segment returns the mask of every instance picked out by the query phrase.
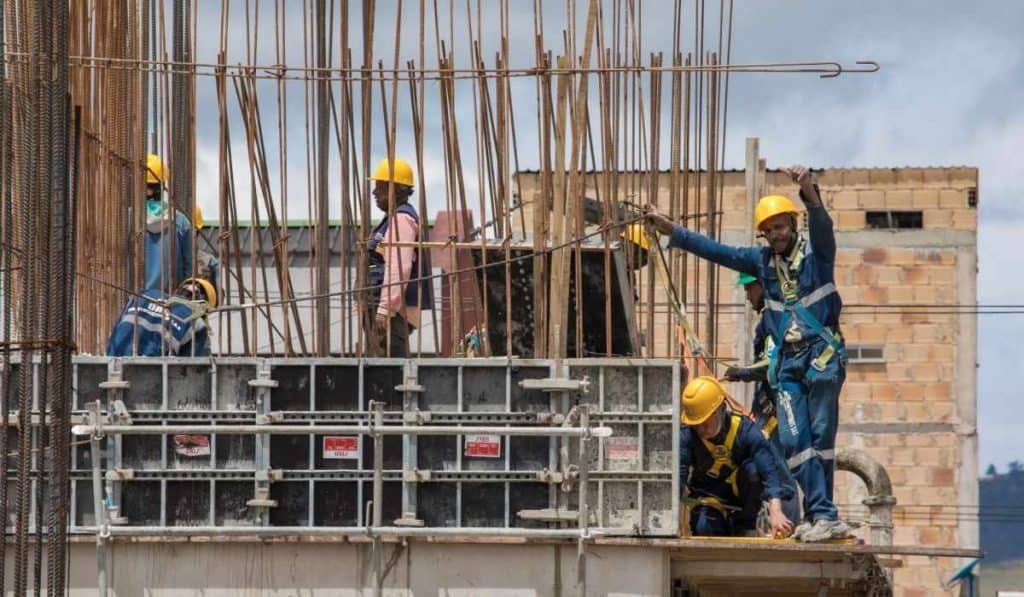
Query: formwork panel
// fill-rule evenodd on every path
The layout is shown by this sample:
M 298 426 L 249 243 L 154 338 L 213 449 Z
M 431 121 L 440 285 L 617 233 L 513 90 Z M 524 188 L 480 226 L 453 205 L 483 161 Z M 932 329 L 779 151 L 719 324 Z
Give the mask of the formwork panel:
M 432 527 L 549 528 L 552 524 L 520 518 L 521 510 L 572 509 L 578 501 L 578 484 L 563 492 L 558 476 L 570 465 L 586 467 L 589 476 L 588 495 L 593 524 L 629 534 L 670 535 L 676 532 L 679 363 L 647 359 L 571 359 L 561 363 L 539 359 L 206 359 L 106 359 L 93 357 L 77 362 L 76 403 L 79 415 L 88 401 L 121 396 L 135 424 L 187 424 L 212 426 L 211 433 L 124 435 L 104 440 L 102 466 L 134 470 L 135 479 L 114 482 L 114 502 L 130 525 L 315 526 L 365 525 L 366 505 L 373 496 L 374 439 L 369 435 L 340 436 L 316 431 L 326 424 L 367 425 L 372 420 L 371 401 L 383 403 L 385 425 L 535 426 L 560 424 L 575 405 L 586 405 L 590 424 L 611 427 L 613 437 L 590 439 L 581 463 L 578 439 L 498 434 L 383 436 L 383 523 L 412 515 Z M 88 444 L 75 447 L 75 525 L 92 524 L 91 457 Z M 216 427 L 254 423 L 258 413 L 287 424 L 309 425 L 309 433 L 283 435 L 263 433 L 240 435 L 217 433 Z M 548 378 L 587 381 L 580 391 L 548 391 L 522 388 L 521 382 Z M 277 505 L 266 510 L 246 506 L 262 484 Z M 99 384 L 119 372 L 131 386 L 126 390 L 99 390 Z

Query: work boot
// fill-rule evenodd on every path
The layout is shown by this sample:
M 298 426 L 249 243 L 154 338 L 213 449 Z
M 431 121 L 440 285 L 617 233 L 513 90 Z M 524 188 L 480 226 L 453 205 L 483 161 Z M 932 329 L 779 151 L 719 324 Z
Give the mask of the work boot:
M 801 533 L 800 539 L 805 542 L 821 542 L 833 539 L 841 539 L 849 537 L 851 533 L 850 527 L 842 521 L 838 520 L 832 520 L 820 519 L 815 522 L 811 528 Z

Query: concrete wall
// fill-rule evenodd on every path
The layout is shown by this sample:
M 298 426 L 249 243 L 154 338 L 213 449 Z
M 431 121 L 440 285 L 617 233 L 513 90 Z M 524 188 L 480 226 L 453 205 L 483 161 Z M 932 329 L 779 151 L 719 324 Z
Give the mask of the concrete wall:
M 873 364 L 851 363 L 841 399 L 839 446 L 862 448 L 888 468 L 896 491 L 895 542 L 899 544 L 978 547 L 978 521 L 957 514 L 978 504 L 978 478 L 976 412 L 977 315 L 955 313 L 941 306 L 976 304 L 977 210 L 968 203 L 968 195 L 977 190 L 978 172 L 976 168 L 879 168 L 871 169 L 826 169 L 817 174 L 823 197 L 834 221 L 839 247 L 835 279 L 846 306 L 840 323 L 849 345 L 882 346 L 885 362 Z M 746 358 L 740 350 L 750 343 L 747 310 L 734 273 L 722 268 L 717 287 L 717 340 L 711 351 L 720 358 Z M 654 337 L 652 355 L 663 356 L 680 354 L 664 287 L 656 281 L 650 306 L 651 271 L 638 272 L 639 291 L 638 328 Z M 720 212 L 724 242 L 747 245 L 747 220 L 752 210 L 747 199 L 744 171 L 723 173 Z M 707 265 L 675 250 L 669 253 L 678 283 L 684 270 L 688 283 L 678 288 L 687 305 L 691 322 L 706 345 Z M 898 595 L 933 594 L 961 563 L 947 559 L 906 558 L 895 574 Z M 628 196 L 634 204 L 652 203 L 670 213 L 670 176 L 661 172 L 654 184 L 658 194 L 650 197 L 651 173 L 620 174 L 617 196 Z M 864 488 L 853 475 L 837 474 L 836 500 L 847 519 L 865 520 Z M 922 230 L 867 230 L 866 211 L 922 211 Z M 540 204 L 537 173 L 520 173 L 527 230 L 532 230 L 533 207 Z M 798 195 L 796 186 L 781 172 L 766 172 L 763 194 Z M 707 212 L 703 189 L 698 195 L 691 173 L 688 213 Z M 601 175 L 589 176 L 587 196 L 594 197 Z M 689 219 L 691 229 L 706 230 L 705 218 Z M 745 396 L 743 388 L 734 383 L 734 395 Z M 919 307 L 938 305 L 926 312 Z
M 369 544 L 327 543 L 119 543 L 114 545 L 112 571 L 114 595 L 163 597 L 194 596 L 212 597 L 245 595 L 260 596 L 352 596 L 370 594 L 372 575 Z M 385 596 L 436 596 L 457 597 L 483 594 L 504 597 L 541 597 L 583 594 L 577 582 L 576 551 L 572 546 L 537 545 L 437 544 L 417 542 L 407 545 L 385 544 L 385 566 L 391 566 L 385 582 Z M 669 585 L 667 557 L 664 550 L 601 546 L 592 548 L 587 559 L 588 594 L 635 596 L 658 596 L 667 594 Z M 71 596 L 96 596 L 96 552 L 93 543 L 75 543 L 71 550 Z

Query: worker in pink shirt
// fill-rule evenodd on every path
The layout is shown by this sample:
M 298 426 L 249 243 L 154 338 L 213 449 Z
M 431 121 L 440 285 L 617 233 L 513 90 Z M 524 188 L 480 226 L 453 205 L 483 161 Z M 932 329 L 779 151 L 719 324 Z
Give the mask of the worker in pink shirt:
M 409 202 L 414 186 L 413 170 L 409 162 L 396 158 L 382 160 L 370 180 L 374 182 L 372 193 L 378 208 L 386 214 L 373 230 L 367 246 L 369 273 L 367 282 L 371 290 L 367 316 L 369 353 L 373 356 L 408 357 L 409 353 L 409 334 L 420 325 L 422 308 L 431 308 L 432 292 L 427 250 L 421 254 L 416 246 L 395 246 L 389 243 L 411 243 L 419 240 L 420 222 L 418 214 Z M 393 202 L 389 207 L 389 199 L 393 195 Z

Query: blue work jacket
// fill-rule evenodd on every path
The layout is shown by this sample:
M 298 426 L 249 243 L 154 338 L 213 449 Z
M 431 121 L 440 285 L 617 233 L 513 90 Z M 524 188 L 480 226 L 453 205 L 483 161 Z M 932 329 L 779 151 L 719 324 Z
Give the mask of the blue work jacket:
M 142 297 L 131 297 L 118 318 L 107 345 L 107 356 L 209 356 L 208 327 L 204 318 L 197 315 L 189 304 L 154 288 L 143 291 Z M 133 353 L 133 342 L 137 325 L 138 331 L 138 351 Z
M 812 205 L 805 202 L 808 216 L 808 238 L 798 237 L 797 247 L 799 255 L 794 259 L 794 255 L 780 256 L 781 264 L 797 282 L 796 302 L 787 302 L 775 261 L 775 255 L 771 247 L 736 247 L 723 244 L 680 226 L 675 226 L 668 246 L 682 249 L 715 263 L 736 271 L 754 276 L 761 282 L 766 294 L 766 306 L 763 317 L 765 327 L 777 346 L 783 346 L 791 321 L 795 321 L 799 339 L 811 341 L 820 335 L 806 316 L 799 315 L 801 310 L 833 333 L 837 331 L 842 304 L 834 282 L 834 268 L 837 249 L 832 220 L 822 204 Z
M 191 224 L 186 216 L 178 211 L 175 218 L 174 256 L 171 255 L 171 239 L 165 225 L 165 230 L 161 232 L 146 230 L 144 244 L 145 250 L 144 289 L 176 290 L 181 283 L 192 275 L 193 232 Z
M 763 486 L 763 499 L 778 498 L 785 501 L 795 494 L 795 489 L 782 473 L 784 464 L 764 436 L 760 426 L 741 416 L 740 427 L 729 454 L 729 463 L 722 467 L 713 475 L 709 473 L 713 466 L 715 458 L 693 428 L 684 425 L 680 430 L 680 445 L 679 475 L 681 488 L 689 488 L 693 497 L 715 497 L 727 504 L 739 506 L 743 501 L 735 489 L 736 483 L 730 483 L 729 479 L 735 471 L 743 475 L 743 469 L 756 471 Z M 724 445 L 733 414 L 729 413 L 723 420 L 723 427 L 717 435 L 708 441 L 715 445 Z

